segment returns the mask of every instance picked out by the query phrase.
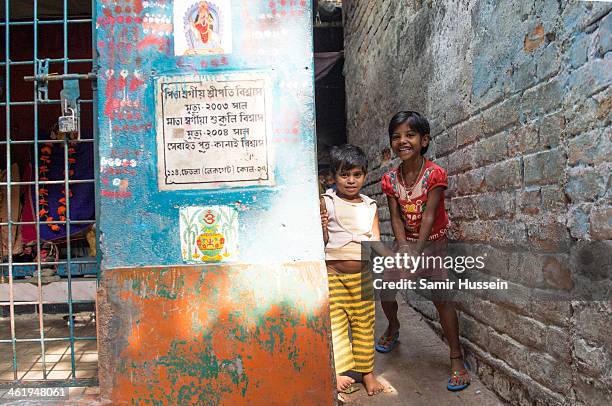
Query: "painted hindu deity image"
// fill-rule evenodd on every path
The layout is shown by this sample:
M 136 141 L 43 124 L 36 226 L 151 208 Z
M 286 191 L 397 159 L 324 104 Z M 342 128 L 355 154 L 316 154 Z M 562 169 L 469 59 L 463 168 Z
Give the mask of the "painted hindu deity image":
M 182 259 L 189 263 L 223 262 L 236 260 L 237 249 L 238 215 L 237 211 L 231 207 L 221 206 L 210 206 L 206 207 L 186 207 L 180 209 L 180 227 Z
M 174 3 L 174 41 L 175 55 L 214 55 L 231 53 L 232 45 L 231 14 L 231 0 L 189 0 Z

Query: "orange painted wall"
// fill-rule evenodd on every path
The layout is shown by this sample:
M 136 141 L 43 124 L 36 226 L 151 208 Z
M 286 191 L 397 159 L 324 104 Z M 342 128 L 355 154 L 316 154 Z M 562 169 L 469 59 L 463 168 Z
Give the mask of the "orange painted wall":
M 215 404 L 226 405 L 258 404 L 273 405 L 320 405 L 333 404 L 334 394 L 333 371 L 331 354 L 326 271 L 323 263 L 312 262 L 279 266 L 188 266 L 108 270 L 104 274 L 98 299 L 99 315 L 100 386 L 103 397 L 111 399 L 113 404 L 142 404 L 151 403 L 191 405 Z

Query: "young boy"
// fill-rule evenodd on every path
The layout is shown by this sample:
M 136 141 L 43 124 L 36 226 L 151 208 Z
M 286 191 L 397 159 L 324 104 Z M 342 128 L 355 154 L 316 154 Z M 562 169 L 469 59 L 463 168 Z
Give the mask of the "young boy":
M 345 392 L 354 382 L 353 378 L 341 375 L 350 370 L 363 373 L 363 382 L 369 395 L 380 393 L 384 388 L 374 375 L 374 321 L 375 317 L 373 300 L 363 300 L 361 290 L 362 284 L 367 282 L 362 281 L 361 241 L 376 241 L 380 239 L 379 223 L 375 201 L 359 193 L 364 184 L 367 168 L 367 158 L 361 149 L 352 145 L 345 145 L 331 150 L 331 168 L 337 190 L 329 189 L 321 197 L 321 218 L 324 238 L 330 297 L 330 307 L 334 356 L 338 392 Z M 351 331 L 352 343 L 349 337 L 349 326 Z

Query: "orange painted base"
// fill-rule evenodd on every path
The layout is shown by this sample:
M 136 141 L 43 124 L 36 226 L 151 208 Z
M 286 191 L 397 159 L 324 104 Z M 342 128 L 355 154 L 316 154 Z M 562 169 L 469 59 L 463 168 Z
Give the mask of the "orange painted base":
M 98 327 L 101 396 L 117 404 L 160 404 L 202 405 L 206 404 L 325 405 L 334 403 L 333 366 L 326 271 L 323 261 L 287 265 L 258 265 L 188 266 L 108 270 L 104 272 L 98 295 Z

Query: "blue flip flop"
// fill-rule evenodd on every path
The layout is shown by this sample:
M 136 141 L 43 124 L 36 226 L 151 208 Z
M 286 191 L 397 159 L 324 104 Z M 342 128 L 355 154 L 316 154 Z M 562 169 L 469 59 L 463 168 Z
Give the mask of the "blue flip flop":
M 384 336 L 380 337 L 379 341 L 375 346 L 376 351 L 383 353 L 387 353 L 391 352 L 398 342 L 399 338 L 399 330 L 392 336 Z
M 467 364 L 463 364 L 465 369 L 458 371 L 453 371 L 451 377 L 448 378 L 447 390 L 452 391 L 459 391 L 463 390 L 469 386 L 470 382 L 464 384 L 458 385 L 453 385 L 451 381 L 455 378 L 467 376 L 469 377 L 468 368 L 467 369 Z

